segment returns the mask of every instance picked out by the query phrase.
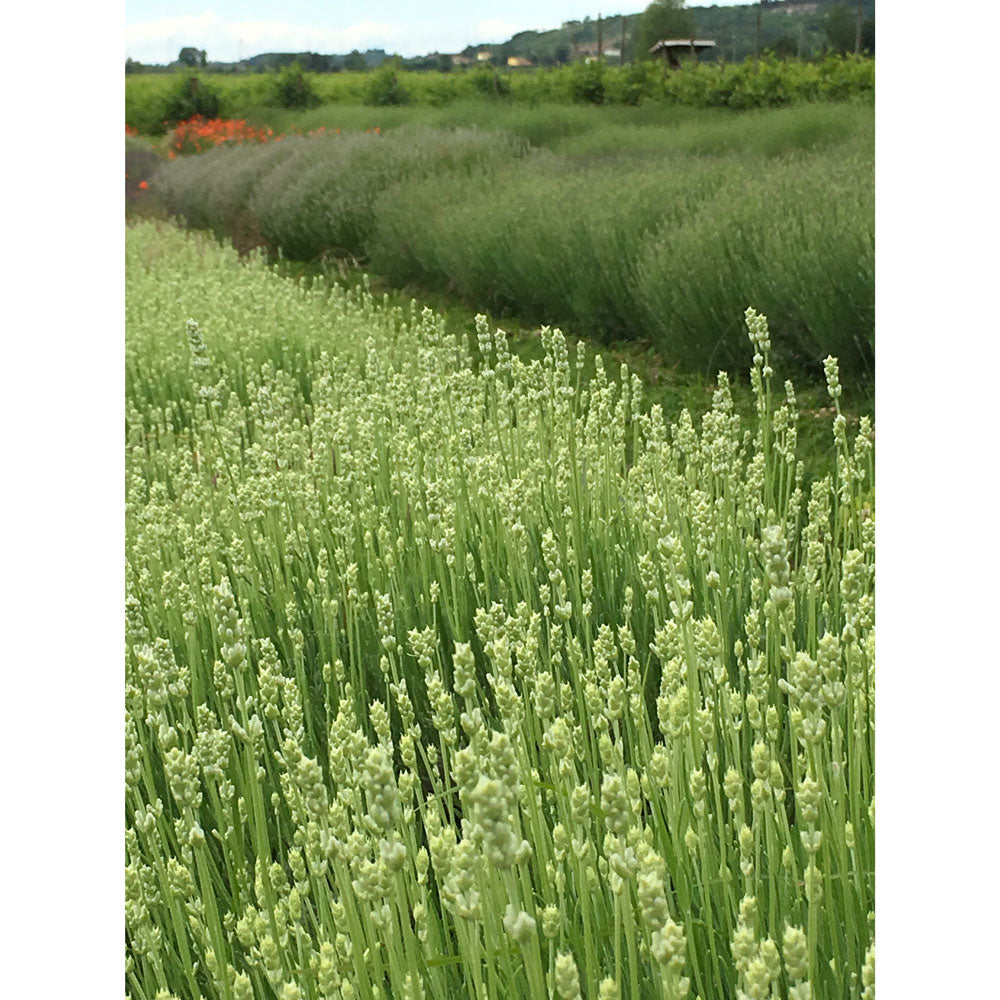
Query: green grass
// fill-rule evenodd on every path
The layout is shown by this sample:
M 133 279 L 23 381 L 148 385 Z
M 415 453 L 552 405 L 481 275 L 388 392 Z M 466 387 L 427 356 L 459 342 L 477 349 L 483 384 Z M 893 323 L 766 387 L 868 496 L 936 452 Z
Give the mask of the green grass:
M 279 132 L 292 130 L 307 131 L 323 126 L 328 130 L 363 131 L 379 127 L 384 133 L 401 127 L 454 128 L 474 128 L 509 132 L 540 148 L 555 148 L 560 140 L 583 135 L 595 135 L 616 127 L 653 126 L 669 127 L 694 121 L 732 122 L 733 116 L 723 111 L 650 104 L 644 107 L 601 107 L 546 103 L 533 106 L 465 99 L 440 107 L 427 106 L 373 107 L 357 104 L 328 104 L 306 111 L 295 111 L 265 107 L 249 109 L 248 120 Z
M 322 126 L 328 130 L 361 131 L 378 127 L 384 132 L 403 127 L 453 128 L 468 127 L 505 131 L 525 139 L 534 146 L 577 157 L 689 153 L 716 155 L 726 152 L 767 156 L 832 147 L 861 137 L 874 144 L 874 116 L 870 108 L 854 104 L 816 104 L 736 114 L 728 110 L 655 104 L 637 107 L 542 104 L 532 107 L 467 100 L 440 107 L 371 107 L 347 104 L 325 105 L 310 110 L 287 110 L 261 107 L 249 110 L 248 120 L 279 132 L 309 131 Z
M 710 156 L 734 154 L 746 157 L 780 157 L 789 154 L 829 150 L 835 154 L 837 146 L 856 143 L 874 146 L 874 117 L 869 109 L 859 105 L 831 104 L 796 106 L 783 109 L 752 111 L 737 115 L 727 111 L 663 108 L 676 114 L 673 120 L 660 121 L 657 116 L 636 114 L 608 115 L 601 125 L 548 143 L 550 147 L 561 154 L 584 158 L 593 156 L 652 157 L 691 154 Z

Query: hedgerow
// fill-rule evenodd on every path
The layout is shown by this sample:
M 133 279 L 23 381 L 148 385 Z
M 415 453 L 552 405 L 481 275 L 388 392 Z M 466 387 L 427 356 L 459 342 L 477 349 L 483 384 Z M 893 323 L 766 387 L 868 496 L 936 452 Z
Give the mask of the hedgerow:
M 477 68 L 446 73 L 406 71 L 390 64 L 370 73 L 301 74 L 296 93 L 306 88 L 322 103 L 391 105 L 410 104 L 437 106 L 464 99 L 488 97 L 528 104 L 557 101 L 565 102 L 635 104 L 642 102 L 665 103 L 696 107 L 757 108 L 816 101 L 873 101 L 875 81 L 874 60 L 866 56 L 829 56 L 819 62 L 765 58 L 732 64 L 712 62 L 665 73 L 661 63 L 652 60 L 620 67 L 594 63 L 512 71 Z M 222 112 L 199 111 L 204 114 L 221 113 L 229 117 L 243 117 L 264 105 L 290 107 L 275 87 L 273 75 L 253 74 L 245 75 L 203 75 L 203 79 L 218 93 Z M 175 76 L 131 74 L 126 79 L 126 121 L 144 132 L 155 131 L 166 118 L 171 124 L 188 114 L 170 118 L 167 91 Z

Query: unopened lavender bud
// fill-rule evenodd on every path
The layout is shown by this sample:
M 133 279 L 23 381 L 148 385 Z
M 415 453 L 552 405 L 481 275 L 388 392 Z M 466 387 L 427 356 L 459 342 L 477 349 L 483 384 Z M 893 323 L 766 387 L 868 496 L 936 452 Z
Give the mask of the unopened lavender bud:
M 534 938 L 536 927 L 536 922 L 529 914 L 522 910 L 516 912 L 512 905 L 508 905 L 503 921 L 506 931 L 517 944 L 524 947 Z
M 782 948 L 786 972 L 790 981 L 802 979 L 808 974 L 808 949 L 806 936 L 801 928 L 787 925 L 782 942 Z
M 542 916 L 542 928 L 544 936 L 549 940 L 553 939 L 558 935 L 560 922 L 560 915 L 558 907 L 551 903 L 543 909 Z
M 559 953 L 555 961 L 555 987 L 560 1000 L 580 1000 L 581 994 L 579 975 L 576 963 L 572 955 L 568 953 Z

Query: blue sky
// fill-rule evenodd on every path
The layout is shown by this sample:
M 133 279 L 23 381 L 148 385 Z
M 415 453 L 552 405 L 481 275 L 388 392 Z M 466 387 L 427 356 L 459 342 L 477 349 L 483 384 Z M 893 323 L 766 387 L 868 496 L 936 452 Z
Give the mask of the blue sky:
M 601 8 L 599 0 L 470 0 L 463 2 L 432 2 L 416 5 L 410 0 L 386 0 L 364 4 L 332 3 L 328 0 L 242 0 L 126 0 L 125 55 L 144 63 L 166 63 L 175 59 L 180 48 L 188 44 L 206 50 L 209 59 L 229 61 L 267 51 L 347 52 L 352 49 L 381 48 L 408 56 L 434 51 L 456 52 L 471 43 L 503 41 L 518 30 L 556 28 L 565 20 L 635 12 L 646 6 L 644 0 Z M 754 0 L 729 0 L 746 3 Z

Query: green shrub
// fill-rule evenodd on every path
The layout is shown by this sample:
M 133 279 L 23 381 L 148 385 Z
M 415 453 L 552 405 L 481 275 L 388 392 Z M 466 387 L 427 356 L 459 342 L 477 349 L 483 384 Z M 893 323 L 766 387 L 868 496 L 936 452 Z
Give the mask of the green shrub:
M 150 201 L 146 195 L 146 189 L 142 189 L 138 186 L 144 182 L 148 183 L 156 172 L 162 161 L 149 140 L 139 137 L 125 135 L 125 186 L 126 212 L 130 213 L 142 196 L 144 205 Z
M 280 164 L 298 152 L 297 142 L 284 139 L 281 143 L 251 144 L 240 146 L 223 146 L 199 155 L 179 158 L 162 165 L 155 179 L 155 189 L 170 214 L 184 219 L 190 226 L 211 229 L 217 236 L 235 238 L 248 221 L 250 201 L 257 184 Z
M 126 77 L 125 94 L 125 123 L 136 129 L 143 135 L 152 135 L 163 134 L 166 130 L 163 113 L 169 93 L 176 84 L 176 78 L 170 75 L 134 74 Z
M 814 101 L 872 100 L 874 93 L 874 59 L 852 56 L 831 56 L 819 62 L 763 60 L 734 64 L 704 63 L 666 74 L 656 62 L 621 67 L 580 64 L 508 74 L 481 67 L 458 73 L 410 72 L 390 63 L 374 74 L 345 72 L 308 77 L 308 83 L 323 103 L 365 103 L 381 107 L 405 104 L 442 106 L 459 97 L 477 98 L 502 96 L 525 105 L 559 102 L 634 104 L 659 101 L 696 107 L 721 107 L 744 109 Z M 220 114 L 245 118 L 253 110 L 274 101 L 274 77 L 264 74 L 200 76 L 220 95 Z M 134 73 L 126 76 L 126 121 L 147 134 L 164 119 L 165 92 L 176 85 L 174 76 Z
M 510 95 L 511 87 L 508 76 L 495 69 L 487 67 L 479 67 L 468 73 L 468 80 L 474 93 L 481 97 L 492 98 L 505 98 Z
M 507 163 L 524 152 L 524 144 L 502 134 L 472 130 L 439 131 L 417 129 L 401 130 L 385 136 L 361 134 L 283 141 L 296 147 L 296 154 L 276 167 L 256 188 L 250 206 L 264 236 L 292 258 L 311 261 L 328 252 L 365 259 L 375 223 L 374 204 L 380 193 L 402 181 L 447 175 L 449 187 L 457 176 L 478 174 L 496 164 Z
M 280 107 L 290 109 L 304 109 L 318 106 L 321 101 L 313 86 L 309 77 L 304 74 L 299 63 L 295 61 L 276 76 L 273 101 Z
M 582 103 L 600 105 L 604 103 L 606 90 L 605 81 L 605 64 L 599 60 L 592 60 L 574 64 L 571 69 L 571 74 L 569 80 L 569 88 L 571 99 L 576 103 Z
M 738 316 L 748 301 L 766 305 L 780 334 L 780 352 L 788 363 L 806 367 L 832 351 L 853 368 L 870 365 L 874 312 L 874 255 L 871 155 L 863 136 L 842 150 L 788 154 L 827 130 L 826 142 L 835 142 L 839 128 L 857 129 L 871 114 L 855 107 L 766 111 L 736 121 L 720 112 L 717 121 L 658 129 L 620 126 L 565 139 L 556 148 L 580 156 L 578 164 L 548 155 L 525 159 L 492 176 L 450 181 L 446 196 L 431 180 L 388 190 L 377 203 L 370 245 L 373 267 L 396 283 L 416 282 L 456 292 L 469 303 L 543 322 L 566 323 L 583 333 L 610 338 L 652 338 L 661 354 L 697 371 L 734 363 L 742 347 Z M 814 111 L 835 112 L 825 124 L 806 128 Z
M 872 159 L 870 154 L 831 158 L 824 155 L 773 160 L 764 170 L 733 163 L 717 193 L 693 211 L 650 233 L 637 250 L 635 294 L 644 312 L 643 326 L 662 350 L 689 367 L 706 371 L 733 364 L 742 348 L 742 331 L 728 310 L 751 301 L 768 310 L 782 360 L 807 368 L 829 353 L 838 354 L 854 368 L 871 365 L 874 322 L 874 219 Z
M 809 105 L 744 113 L 652 105 L 634 108 L 496 105 L 488 116 L 485 102 L 459 102 L 446 109 L 399 112 L 396 120 L 491 122 L 519 136 L 476 129 L 395 128 L 381 135 L 357 133 L 311 139 L 288 137 L 270 153 L 220 149 L 162 166 L 155 185 L 174 211 L 195 224 L 223 231 L 237 219 L 252 219 L 260 240 L 294 258 L 309 261 L 331 253 L 371 260 L 376 270 L 396 283 L 418 282 L 457 293 L 471 303 L 546 323 L 559 322 L 595 336 L 652 340 L 662 355 L 702 371 L 738 358 L 742 343 L 737 317 L 750 301 L 768 309 L 786 361 L 805 366 L 833 350 L 853 369 L 871 362 L 874 285 L 872 179 L 872 110 L 851 104 Z M 550 149 L 528 151 L 525 140 Z
M 194 75 L 182 78 L 169 95 L 163 111 L 163 119 L 172 125 L 199 115 L 210 119 L 220 116 L 221 98 L 217 89 L 202 77 Z
M 644 330 L 645 316 L 634 289 L 635 256 L 645 233 L 692 210 L 722 182 L 722 174 L 694 164 L 676 165 L 667 173 L 644 164 L 613 164 L 573 170 L 554 156 L 548 154 L 531 157 L 494 176 L 451 181 L 446 202 L 433 184 L 411 184 L 388 191 L 376 204 L 376 224 L 371 243 L 373 268 L 400 283 L 414 280 L 437 287 L 449 287 L 469 302 L 541 322 L 571 324 L 576 331 L 609 339 L 633 337 Z
M 459 90 L 454 75 L 450 73 L 435 73 L 426 75 L 421 94 L 421 101 L 431 107 L 441 107 L 451 104 L 459 95 Z
M 408 90 L 400 81 L 398 69 L 393 65 L 387 65 L 376 72 L 372 75 L 366 89 L 365 103 L 371 105 L 380 107 L 402 105 L 410 103 L 411 98 Z
M 662 90 L 663 72 L 657 63 L 646 61 L 641 61 L 632 64 L 615 73 L 609 74 L 607 94 L 609 101 L 631 106 L 635 106 L 649 99 Z
M 142 136 L 125 135 L 125 148 L 126 156 L 133 154 L 154 154 L 154 147 L 152 141 Z

